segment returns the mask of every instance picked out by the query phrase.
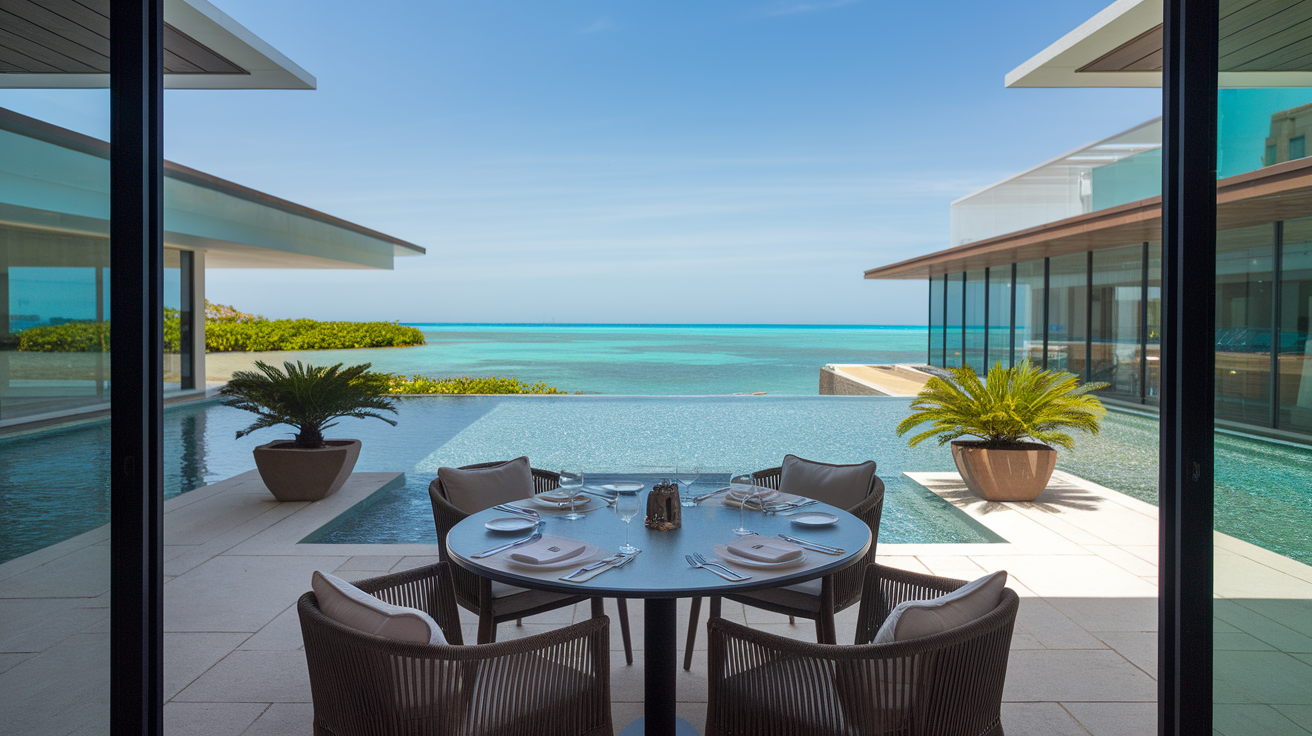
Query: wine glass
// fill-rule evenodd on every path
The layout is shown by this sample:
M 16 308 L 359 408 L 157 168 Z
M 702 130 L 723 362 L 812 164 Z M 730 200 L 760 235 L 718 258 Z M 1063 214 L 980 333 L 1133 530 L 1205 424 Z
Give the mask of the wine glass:
M 733 475 L 730 482 L 730 492 L 739 503 L 740 511 L 740 526 L 732 531 L 736 536 L 749 536 L 756 533 L 745 528 L 745 511 L 748 501 L 758 495 L 751 472 Z
M 621 554 L 632 555 L 642 551 L 629 543 L 629 528 L 631 520 L 640 513 L 639 491 L 644 487 L 642 483 L 632 482 L 615 483 L 616 497 L 614 507 L 616 515 L 625 523 L 625 541 L 623 546 L 618 550 Z
M 575 511 L 575 501 L 583 486 L 584 482 L 583 472 L 571 473 L 561 470 L 559 477 L 559 488 L 569 494 L 569 512 L 560 518 L 568 520 L 576 520 L 584 518 L 583 514 Z
M 700 466 L 696 462 L 676 465 L 675 472 L 676 478 L 682 486 L 680 502 L 682 507 L 695 507 L 697 503 L 691 491 L 691 487 L 700 478 Z

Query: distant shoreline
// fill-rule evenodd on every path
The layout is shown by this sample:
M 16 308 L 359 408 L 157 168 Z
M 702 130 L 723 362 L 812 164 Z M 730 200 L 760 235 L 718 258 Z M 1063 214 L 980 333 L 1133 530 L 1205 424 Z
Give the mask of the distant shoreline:
M 925 325 L 858 325 L 836 324 L 780 324 L 688 323 L 501 323 L 467 323 L 399 322 L 399 324 L 412 327 L 564 327 L 618 327 L 676 329 L 682 328 L 721 329 L 832 329 L 855 330 L 927 330 Z

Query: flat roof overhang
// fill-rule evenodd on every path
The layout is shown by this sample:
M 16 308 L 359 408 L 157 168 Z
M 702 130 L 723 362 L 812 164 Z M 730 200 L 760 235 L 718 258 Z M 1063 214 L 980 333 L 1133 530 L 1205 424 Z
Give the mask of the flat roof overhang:
M 1050 88 L 1102 87 L 1117 88 L 1148 88 L 1161 87 L 1163 0 L 1118 0 L 1007 74 L 1004 81 L 1007 87 Z M 1225 88 L 1312 87 L 1312 3 L 1275 0 L 1221 0 L 1219 86 Z
M 946 274 L 1008 265 L 1012 263 L 1161 240 L 1161 197 L 1157 196 L 921 256 L 865 271 L 865 279 L 925 279 Z M 1217 181 L 1217 231 L 1312 216 L 1312 158 L 1303 158 Z
M 394 257 L 424 255 L 424 248 L 362 226 L 166 160 L 164 195 L 164 244 L 206 252 L 206 268 L 392 269 Z M 103 141 L 0 108 L 0 223 L 48 231 L 108 236 L 109 230 L 109 144 Z
M 109 88 L 109 0 L 0 0 L 0 88 Z M 164 87 L 172 89 L 315 89 L 315 77 L 206 0 L 164 0 Z

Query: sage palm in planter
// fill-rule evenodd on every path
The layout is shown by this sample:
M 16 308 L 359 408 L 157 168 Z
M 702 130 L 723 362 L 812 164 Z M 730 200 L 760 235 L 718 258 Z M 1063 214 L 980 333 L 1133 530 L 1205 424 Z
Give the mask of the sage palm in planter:
M 377 413 L 386 410 L 396 414 L 395 399 L 388 397 L 388 374 L 370 372 L 371 363 L 342 368 L 341 363 L 328 367 L 286 362 L 283 371 L 257 360 L 256 371 L 237 371 L 219 393 L 227 398 L 225 405 L 253 412 L 259 417 L 252 425 L 236 433 L 237 439 L 263 428 L 286 424 L 296 428 L 295 438 L 262 445 L 254 450 L 255 463 L 266 486 L 279 501 L 315 501 L 332 495 L 345 483 L 358 459 L 361 443 L 354 439 L 324 439 L 323 432 L 342 418 L 377 418 L 395 426 L 395 421 Z
M 1055 467 L 1057 455 L 1053 445 L 1070 450 L 1075 440 L 1063 430 L 1071 429 L 1096 434 L 1106 410 L 1092 391 L 1107 387 L 1106 383 L 1081 383 L 1070 373 L 1042 370 L 1027 361 L 1005 370 L 1000 363 L 982 381 L 970 367 L 951 368 L 952 380 L 932 376 L 910 406 L 916 411 L 896 426 L 899 437 L 928 422 L 932 426 L 911 437 L 908 444 L 913 447 L 926 439 L 937 438 L 939 446 L 950 442 L 953 459 L 969 490 L 988 501 L 1033 501 L 1044 491 Z M 967 441 L 961 437 L 978 437 Z

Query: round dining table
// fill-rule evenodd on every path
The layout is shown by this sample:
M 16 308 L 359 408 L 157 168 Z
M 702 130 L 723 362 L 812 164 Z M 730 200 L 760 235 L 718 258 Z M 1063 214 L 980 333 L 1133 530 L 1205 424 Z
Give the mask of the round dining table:
M 569 594 L 644 600 L 644 717 L 625 728 L 620 736 L 670 736 L 699 733 L 691 725 L 676 716 L 676 683 L 678 664 L 676 602 L 679 598 L 723 595 L 788 586 L 826 576 L 859 562 L 871 545 L 871 531 L 858 517 L 820 502 L 801 510 L 826 512 L 839 518 L 829 526 L 801 526 L 785 515 L 746 511 L 746 527 L 762 536 L 775 537 L 780 533 L 842 550 L 841 554 L 827 554 L 808 549 L 801 564 L 768 568 L 728 565 L 751 579 L 733 583 L 709 570 L 692 568 L 684 556 L 699 552 L 709 561 L 723 561 L 713 553 L 713 546 L 734 542 L 741 512 L 715 497 L 682 509 L 682 527 L 668 532 L 645 529 L 641 513 L 630 522 L 629 540 L 643 551 L 621 568 L 611 569 L 581 584 L 560 580 L 586 563 L 549 571 L 526 569 L 505 560 L 509 551 L 476 560 L 474 554 L 523 537 L 528 532 L 508 533 L 487 530 L 485 522 L 515 514 L 489 509 L 469 516 L 450 530 L 446 543 L 452 562 L 489 579 L 516 586 Z M 521 505 L 538 510 L 546 522 L 541 533 L 593 545 L 600 549 L 593 562 L 617 553 L 625 538 L 625 525 L 603 499 L 590 495 L 582 520 L 561 519 L 566 510 L 546 509 L 527 501 Z M 640 493 L 640 508 L 646 508 L 646 493 Z

